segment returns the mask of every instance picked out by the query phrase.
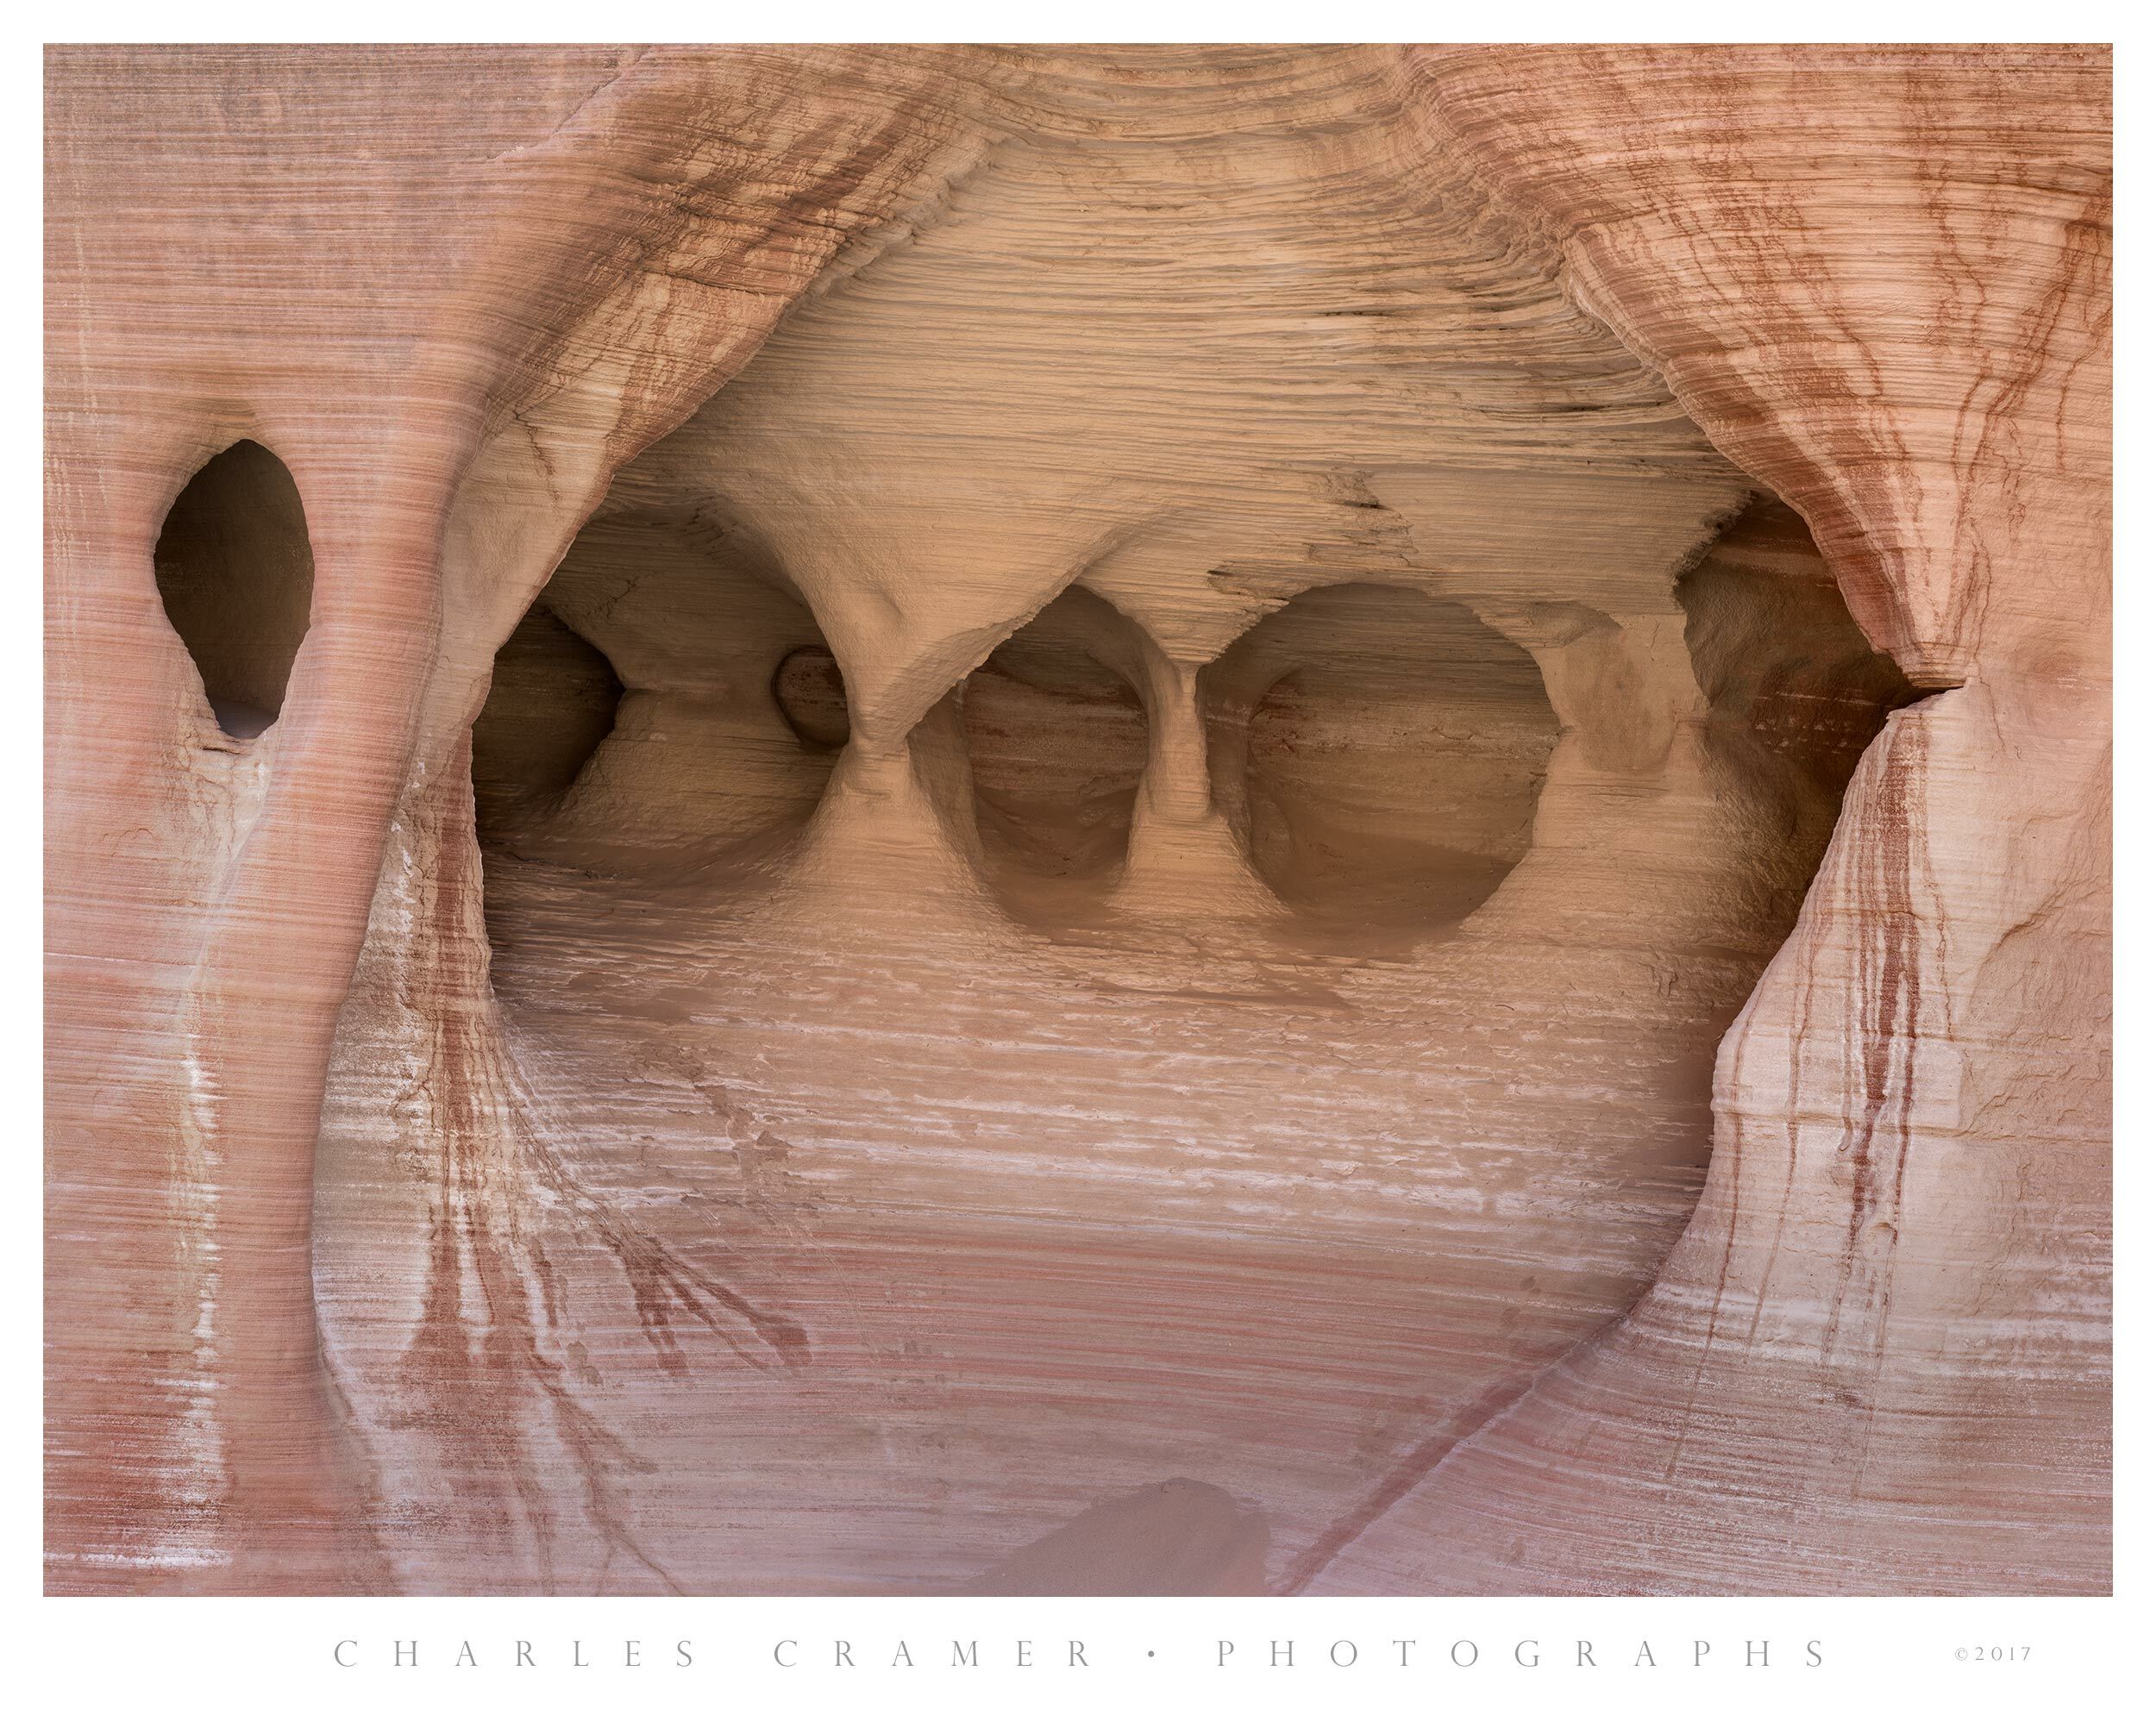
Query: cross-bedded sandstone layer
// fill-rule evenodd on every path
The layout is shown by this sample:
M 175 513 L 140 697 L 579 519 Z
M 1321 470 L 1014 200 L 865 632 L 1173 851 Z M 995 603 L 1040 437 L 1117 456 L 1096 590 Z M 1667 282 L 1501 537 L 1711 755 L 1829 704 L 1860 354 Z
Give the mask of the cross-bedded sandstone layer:
M 241 49 L 59 51 L 49 66 L 48 1583 L 66 1590 L 2077 1590 L 2108 1584 L 2109 59 L 2098 49 Z

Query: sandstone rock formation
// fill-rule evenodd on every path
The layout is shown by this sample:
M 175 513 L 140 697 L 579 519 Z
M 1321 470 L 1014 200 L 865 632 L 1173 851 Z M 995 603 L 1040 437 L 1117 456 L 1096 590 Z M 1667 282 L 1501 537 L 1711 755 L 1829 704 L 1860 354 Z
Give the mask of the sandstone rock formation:
M 2093 48 L 204 49 L 56 49 L 47 74 L 47 1587 L 70 1592 L 2078 1592 L 2109 1587 L 2109 54 Z

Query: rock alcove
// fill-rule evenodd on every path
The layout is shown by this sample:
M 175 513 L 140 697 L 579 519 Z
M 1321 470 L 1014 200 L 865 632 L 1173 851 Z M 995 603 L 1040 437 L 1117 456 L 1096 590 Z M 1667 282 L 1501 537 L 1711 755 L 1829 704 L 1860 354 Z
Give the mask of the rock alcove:
M 1266 1583 L 1312 1583 L 1386 1490 L 1398 1490 L 1640 1296 L 1701 1198 L 1716 1047 L 1797 916 L 1857 761 L 1911 691 L 1852 621 L 1802 519 L 1719 454 L 1653 376 L 1514 247 L 1463 185 L 1404 193 L 1382 158 L 1362 161 L 1335 232 L 1277 219 L 1308 163 L 1282 138 L 1191 142 L 1042 136 L 995 152 L 931 220 L 802 298 L 724 389 L 623 466 L 502 650 L 472 745 L 482 923 L 470 920 L 467 1106 L 516 1111 L 473 1173 L 429 1179 L 428 1224 L 480 1274 L 523 1253 L 534 1319 L 633 1324 L 585 1377 L 566 1343 L 522 1434 L 549 1438 L 565 1393 L 636 1447 L 587 1473 L 687 1587 L 744 1583 L 685 1514 L 726 1513 L 749 1556 L 817 1585 L 955 1587 L 1099 1505 L 1194 1477 L 1263 1524 Z M 510 1221 L 473 1222 L 469 1181 L 530 1174 L 548 1185 Z M 398 1341 L 330 1304 L 341 1349 L 360 1368 Z M 335 1117 L 352 1144 L 385 1146 L 355 1099 Z M 391 1149 L 467 1155 L 459 1124 Z M 1331 1372 L 1283 1407 L 1275 1374 Z M 1222 260 L 1266 253 L 1276 278 Z
M 242 439 L 209 460 L 187 484 L 167 512 L 154 554 L 157 587 L 168 618 L 196 666 L 212 714 L 225 735 L 248 741 L 269 729 L 281 711 L 292 664 L 308 629 L 313 592 L 313 561 L 304 506 L 291 475 L 279 458 L 255 441 Z
M 45 1562 L 52 1593 L 2078 1593 L 2111 1588 L 2109 53 L 2090 47 L 60 47 L 46 56 Z

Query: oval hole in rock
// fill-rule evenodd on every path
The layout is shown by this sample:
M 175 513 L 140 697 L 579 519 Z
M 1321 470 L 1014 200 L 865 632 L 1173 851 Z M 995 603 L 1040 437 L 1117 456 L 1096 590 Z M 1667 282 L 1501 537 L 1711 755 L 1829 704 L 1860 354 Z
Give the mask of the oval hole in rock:
M 310 625 L 314 569 L 304 510 L 296 484 L 282 460 L 254 441 L 241 440 L 209 460 L 184 489 L 169 510 L 154 554 L 156 582 L 166 614 L 197 667 L 211 711 L 225 733 L 247 740 L 270 728 L 280 713 L 293 661 Z
M 1128 620 L 1099 596 L 1073 587 L 1002 645 L 966 680 L 962 715 L 974 788 L 975 816 L 991 882 L 1018 916 L 1048 922 L 1102 899 L 1127 854 L 1136 797 L 1147 761 L 1148 721 L 1138 688 L 1141 642 Z
M 1459 604 L 1400 587 L 1348 584 L 1300 593 L 1239 639 L 1201 678 L 1217 799 L 1241 831 L 1252 865 L 1268 886 L 1308 923 L 1329 930 L 1419 935 L 1454 925 L 1482 905 L 1528 850 L 1537 802 L 1560 728 L 1533 657 Z

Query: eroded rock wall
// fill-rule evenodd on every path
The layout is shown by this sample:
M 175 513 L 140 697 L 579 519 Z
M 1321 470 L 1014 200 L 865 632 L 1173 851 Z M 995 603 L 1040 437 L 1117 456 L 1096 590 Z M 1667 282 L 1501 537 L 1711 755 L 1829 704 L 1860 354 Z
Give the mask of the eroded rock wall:
M 2093 1590 L 2108 1584 L 2108 57 L 2097 50 L 1144 49 L 58 50 L 48 59 L 48 1583 L 69 1590 Z M 304 509 L 311 618 L 275 705 L 228 717 L 155 546 L 196 472 L 241 439 L 287 468 Z M 285 597 L 214 599 L 247 659 Z

